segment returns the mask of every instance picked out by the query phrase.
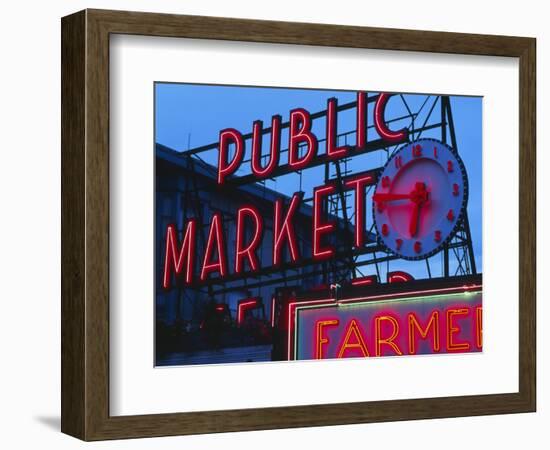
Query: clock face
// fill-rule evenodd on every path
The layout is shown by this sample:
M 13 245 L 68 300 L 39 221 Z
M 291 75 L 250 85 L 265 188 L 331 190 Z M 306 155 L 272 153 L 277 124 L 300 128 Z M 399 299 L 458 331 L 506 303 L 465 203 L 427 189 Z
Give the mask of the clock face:
M 462 218 L 468 198 L 468 184 L 466 171 L 460 157 L 447 145 L 435 139 L 420 139 L 402 147 L 392 155 L 380 175 L 373 198 L 373 215 L 380 242 L 392 252 L 405 259 L 416 260 L 435 254 L 453 237 Z

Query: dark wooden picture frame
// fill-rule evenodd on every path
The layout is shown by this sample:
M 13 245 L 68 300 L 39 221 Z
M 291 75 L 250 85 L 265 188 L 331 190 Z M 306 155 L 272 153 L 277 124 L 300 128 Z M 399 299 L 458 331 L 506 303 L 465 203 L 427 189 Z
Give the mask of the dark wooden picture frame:
M 536 40 L 531 38 L 280 22 L 98 10 L 87 10 L 62 18 L 62 388 L 62 431 L 85 440 L 111 439 L 268 429 L 525 412 L 536 411 L 536 227 L 536 129 L 535 106 Z M 519 167 L 521 179 L 519 197 L 519 392 L 500 394 L 264 408 L 252 409 L 127 416 L 109 416 L 109 38 L 110 34 L 123 34 L 273 43 L 512 57 L 519 58 Z

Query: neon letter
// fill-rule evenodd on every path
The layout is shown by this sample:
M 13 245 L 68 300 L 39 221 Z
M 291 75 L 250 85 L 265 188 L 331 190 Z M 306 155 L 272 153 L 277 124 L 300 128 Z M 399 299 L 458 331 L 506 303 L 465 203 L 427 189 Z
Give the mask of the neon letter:
M 252 167 L 252 171 L 257 178 L 267 178 L 279 163 L 281 130 L 281 116 L 277 115 L 272 116 L 271 135 L 271 140 L 269 162 L 263 169 L 261 165 L 262 131 L 263 125 L 262 121 L 255 121 L 253 125 L 252 150 L 251 163 Z
M 348 187 L 355 188 L 355 245 L 358 249 L 364 245 L 365 215 L 365 187 L 373 182 L 373 177 L 370 175 L 366 175 L 345 182 L 345 186 Z
M 222 219 L 221 213 L 218 212 L 213 215 L 209 231 L 208 239 L 205 251 L 200 279 L 204 281 L 211 272 L 219 272 L 221 277 L 225 276 L 227 271 L 226 269 L 227 265 L 226 260 L 225 247 L 224 243 L 221 223 Z M 218 256 L 217 261 L 210 262 L 212 255 L 214 245 L 215 243 Z
M 476 344 L 478 348 L 482 348 L 482 306 L 478 306 L 476 309 Z
M 386 93 L 380 93 L 375 103 L 374 116 L 374 122 L 376 130 L 382 139 L 388 142 L 395 143 L 405 141 L 408 137 L 408 130 L 405 128 L 396 132 L 389 129 L 386 124 L 385 119 L 385 108 L 390 95 Z
M 176 277 L 182 270 L 185 261 L 186 264 L 185 281 L 188 285 L 192 282 L 195 248 L 196 220 L 191 218 L 187 224 L 181 248 L 178 256 L 177 247 L 177 232 L 174 224 L 168 225 L 166 233 L 166 243 L 164 269 L 163 286 L 167 290 L 170 286 L 171 275 L 170 271 L 173 266 Z
M 292 223 L 292 217 L 299 205 L 301 200 L 301 193 L 295 193 L 292 198 L 288 210 L 284 219 L 281 224 L 281 212 L 283 204 L 283 199 L 277 199 L 275 202 L 275 208 L 273 226 L 273 265 L 279 265 L 281 261 L 281 254 L 282 246 L 286 240 L 288 244 L 292 262 L 298 261 L 299 255 L 295 232 Z
M 408 314 L 409 333 L 408 340 L 409 338 L 409 354 L 416 354 L 415 344 L 416 340 L 415 333 L 415 328 L 419 333 L 421 338 L 426 339 L 431 328 L 433 329 L 432 348 L 434 352 L 439 352 L 440 348 L 439 327 L 439 313 L 436 309 L 431 315 L 426 326 L 425 326 L 423 330 L 413 312 Z
M 290 115 L 289 146 L 289 164 L 293 170 L 298 170 L 306 166 L 317 153 L 318 142 L 316 137 L 311 131 L 311 118 L 309 112 L 301 108 L 291 110 Z M 307 153 L 300 159 L 298 151 L 300 142 L 306 142 L 307 146 Z
M 315 340 L 316 344 L 315 359 L 323 359 L 323 346 L 329 342 L 328 338 L 324 336 L 323 331 L 324 328 L 330 326 L 337 326 L 340 322 L 336 319 L 329 320 L 325 320 L 317 321 L 315 326 L 316 330 L 316 336 Z
M 221 131 L 219 138 L 218 174 L 217 180 L 218 184 L 223 184 L 226 177 L 234 173 L 241 163 L 244 155 L 244 142 L 241 133 L 235 129 L 230 128 Z M 230 142 L 235 144 L 235 154 L 230 163 L 227 162 L 228 150 Z
M 327 157 L 332 159 L 342 157 L 348 152 L 349 148 L 347 145 L 341 146 L 337 146 L 337 98 L 330 98 L 327 103 L 326 137 L 326 151 Z
M 331 258 L 335 253 L 334 248 L 330 247 L 322 249 L 320 243 L 321 235 L 332 232 L 334 230 L 335 226 L 334 222 L 329 222 L 321 223 L 321 216 L 322 206 L 321 204 L 323 195 L 329 195 L 335 191 L 335 187 L 331 184 L 326 186 L 320 187 L 314 189 L 313 214 L 313 258 L 318 260 Z
M 343 358 L 345 353 L 348 349 L 359 349 L 362 353 L 363 357 L 368 357 L 370 356 L 366 345 L 364 341 L 363 336 L 355 319 L 352 319 L 348 325 L 345 337 L 340 347 L 337 358 Z M 350 344 L 350 339 L 353 333 L 356 342 Z
M 362 149 L 366 146 L 367 140 L 367 94 L 364 92 L 357 92 L 357 114 L 356 145 L 357 149 Z
M 380 316 L 375 319 L 375 332 L 376 352 L 376 356 L 381 356 L 381 344 L 389 345 L 394 351 L 398 355 L 402 355 L 402 353 L 398 346 L 393 342 L 398 335 L 399 331 L 399 324 L 397 320 L 393 317 L 388 315 L 383 315 L 385 316 Z M 387 338 L 381 338 L 381 321 L 387 321 L 391 323 L 393 328 L 391 335 Z
M 256 254 L 256 250 L 260 242 L 262 232 L 263 224 L 261 216 L 258 210 L 252 206 L 246 206 L 239 209 L 237 213 L 236 230 L 236 240 L 235 263 L 235 273 L 241 273 L 243 269 L 244 259 L 248 259 L 251 271 L 256 271 L 259 266 L 258 258 Z M 245 246 L 243 246 L 244 234 L 244 222 L 246 215 L 254 220 L 254 232 L 252 240 Z
M 237 323 L 240 327 L 244 318 L 244 315 L 246 311 L 247 310 L 255 308 L 258 304 L 259 300 L 258 298 L 253 298 L 255 299 L 245 299 L 238 302 L 237 311 Z
M 463 308 L 459 309 L 451 309 L 447 310 L 446 314 L 447 322 L 447 351 L 459 351 L 464 350 L 466 351 L 470 349 L 470 344 L 467 342 L 453 342 L 453 335 L 461 331 L 460 327 L 454 325 L 453 320 L 454 316 L 463 316 L 469 314 L 469 308 Z

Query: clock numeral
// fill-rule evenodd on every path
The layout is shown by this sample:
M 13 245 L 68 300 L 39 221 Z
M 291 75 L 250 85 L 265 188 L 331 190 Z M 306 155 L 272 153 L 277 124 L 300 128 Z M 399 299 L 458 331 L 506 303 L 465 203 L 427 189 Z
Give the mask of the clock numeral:
M 459 194 L 459 185 L 456 183 L 454 183 L 453 186 L 453 194 L 454 196 L 458 196 Z
M 434 146 L 433 152 L 434 158 L 438 158 L 438 151 L 436 146 Z
M 416 253 L 420 253 L 422 248 L 421 247 L 421 243 L 420 241 L 416 241 L 414 244 L 414 250 Z
M 401 155 L 399 155 L 395 157 L 395 168 L 400 169 L 402 166 L 402 159 Z
M 447 163 L 447 171 L 449 172 L 453 172 L 454 168 L 453 170 L 453 163 L 450 159 Z
M 454 219 L 454 213 L 452 209 L 450 209 L 447 214 L 447 216 L 446 216 L 449 221 L 453 221 Z
M 418 144 L 412 147 L 412 153 L 413 157 L 418 157 L 422 156 L 422 149 L 421 145 Z
M 382 235 L 387 236 L 389 233 L 389 229 L 388 225 L 384 223 L 382 226 L 381 233 L 382 231 Z
M 440 242 L 441 240 L 441 231 L 439 230 L 435 230 L 434 237 L 434 238 L 436 242 Z
M 381 183 L 383 188 L 389 188 L 391 183 L 391 178 L 390 180 L 389 176 L 384 176 Z
M 402 246 L 403 242 L 403 240 L 399 238 L 395 240 L 396 248 L 398 250 L 400 250 Z

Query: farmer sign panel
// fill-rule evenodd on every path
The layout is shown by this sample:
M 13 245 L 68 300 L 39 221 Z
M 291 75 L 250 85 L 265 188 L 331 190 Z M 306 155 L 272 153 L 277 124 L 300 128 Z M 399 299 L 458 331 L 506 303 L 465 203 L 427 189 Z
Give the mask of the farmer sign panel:
M 361 357 L 398 356 L 422 354 L 476 352 L 482 350 L 482 292 L 480 287 L 471 286 L 458 292 L 451 290 L 429 290 L 413 293 L 348 299 L 340 302 L 328 301 L 305 302 L 295 306 L 294 317 L 294 360 Z

